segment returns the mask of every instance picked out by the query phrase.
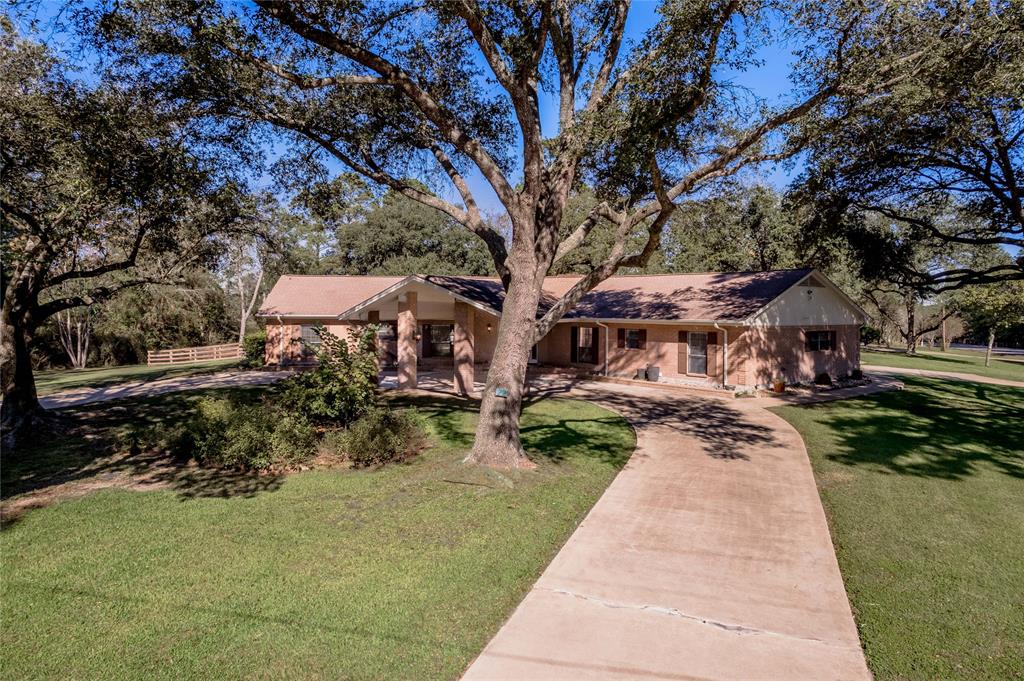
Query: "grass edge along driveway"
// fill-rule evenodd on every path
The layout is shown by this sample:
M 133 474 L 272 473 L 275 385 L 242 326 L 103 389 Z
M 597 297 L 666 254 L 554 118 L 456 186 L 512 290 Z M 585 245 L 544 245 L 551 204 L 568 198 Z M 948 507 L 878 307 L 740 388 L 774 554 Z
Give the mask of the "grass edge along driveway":
M 911 369 L 962 373 L 1007 380 L 1024 381 L 1024 356 L 993 356 L 989 367 L 984 366 L 984 353 L 979 351 L 951 349 L 945 352 L 921 350 L 914 356 L 908 356 L 901 352 L 879 351 L 865 348 L 861 350 L 861 364 L 904 369 Z
M 228 359 L 193 363 L 153 365 L 129 365 L 75 369 L 54 369 L 35 372 L 36 387 L 39 396 L 45 396 L 68 390 L 83 388 L 100 388 L 135 381 L 151 381 L 168 378 L 178 378 L 217 372 L 231 369 L 239 365 L 240 359 Z
M 434 446 L 412 462 L 377 470 L 314 470 L 276 479 L 272 476 L 222 486 L 179 480 L 171 488 L 155 491 L 104 490 L 28 512 L 0 533 L 2 634 L 0 673 L 5 678 L 268 678 L 455 679 L 483 648 L 632 453 L 636 439 L 625 419 L 589 403 L 555 398 L 528 406 L 523 417 L 523 439 L 540 464 L 537 472 L 505 475 L 459 464 L 474 435 L 475 404 L 453 400 L 421 398 L 412 401 L 428 418 Z M 86 418 L 112 414 L 123 423 L 173 418 L 206 390 L 69 410 Z
M 1004 679 L 1024 677 L 1024 558 L 1020 532 L 1024 517 L 1024 389 L 907 376 L 904 391 L 811 406 L 773 409 L 800 431 L 810 455 L 849 597 L 872 672 L 880 679 Z

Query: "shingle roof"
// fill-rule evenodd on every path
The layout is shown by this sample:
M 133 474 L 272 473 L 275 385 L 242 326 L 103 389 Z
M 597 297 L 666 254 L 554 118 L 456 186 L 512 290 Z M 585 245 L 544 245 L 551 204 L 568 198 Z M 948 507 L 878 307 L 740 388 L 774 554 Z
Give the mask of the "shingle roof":
M 282 275 L 267 296 L 259 312 L 258 316 L 317 317 L 335 317 L 345 310 L 407 278 L 402 276 L 394 276 Z
M 646 275 L 628 275 L 611 277 L 586 294 L 565 318 L 600 319 L 693 320 L 739 320 L 750 316 L 810 273 L 810 269 L 761 272 Z M 264 316 L 336 316 L 363 301 L 402 281 L 403 277 L 321 276 L 283 276 L 272 290 L 260 312 Z M 426 276 L 426 280 L 470 300 L 497 310 L 501 309 L 505 291 L 498 279 L 483 277 Z M 575 276 L 554 276 L 546 279 L 539 314 L 543 313 L 580 279 Z

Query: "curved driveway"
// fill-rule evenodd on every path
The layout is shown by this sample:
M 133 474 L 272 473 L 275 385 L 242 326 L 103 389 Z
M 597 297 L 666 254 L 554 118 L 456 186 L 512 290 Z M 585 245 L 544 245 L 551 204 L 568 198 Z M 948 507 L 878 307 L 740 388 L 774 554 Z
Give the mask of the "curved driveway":
M 39 402 L 44 408 L 57 409 L 93 403 L 129 398 L 144 398 L 171 392 L 190 390 L 263 385 L 275 382 L 292 374 L 287 371 L 274 372 L 254 371 L 225 371 L 216 373 L 174 377 L 152 380 L 135 380 L 98 387 L 82 387 L 63 391 L 39 398 Z
M 572 393 L 623 413 L 638 431 L 638 449 L 507 622 L 464 675 L 466 680 L 496 679 L 870 679 L 805 448 L 796 430 L 752 401 L 695 397 L 644 387 L 582 383 Z

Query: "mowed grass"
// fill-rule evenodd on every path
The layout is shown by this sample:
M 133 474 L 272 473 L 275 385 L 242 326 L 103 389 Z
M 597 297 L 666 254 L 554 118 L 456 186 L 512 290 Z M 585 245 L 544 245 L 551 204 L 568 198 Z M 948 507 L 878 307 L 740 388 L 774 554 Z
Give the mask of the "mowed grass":
M 837 554 L 871 668 L 878 679 L 1024 679 L 1024 390 L 976 383 L 906 377 L 906 390 L 808 407 L 785 407 L 775 410 L 799 430 L 807 446 L 830 523 Z
M 239 365 L 239 359 L 228 359 L 173 365 L 134 365 L 80 369 L 57 369 L 42 371 L 35 374 L 37 392 L 41 396 L 72 389 L 84 387 L 103 387 L 131 381 L 149 381 L 158 379 L 189 376 L 220 371 Z
M 631 454 L 636 441 L 623 418 L 586 402 L 552 399 L 529 405 L 523 417 L 523 437 L 539 466 L 537 472 L 501 474 L 459 463 L 474 434 L 475 404 L 447 399 L 405 400 L 427 415 L 433 447 L 411 462 L 378 470 L 316 470 L 285 476 L 166 477 L 170 488 L 158 491 L 102 490 L 25 513 L 0 532 L 2 633 L 0 677 L 7 679 L 77 678 L 130 679 L 455 679 L 483 648 Z M 193 392 L 70 412 L 129 438 L 138 424 L 177 419 L 201 393 Z M 35 474 L 25 463 L 4 474 L 9 488 L 38 488 L 61 477 L 51 456 L 41 456 L 42 470 Z M 69 463 L 65 479 L 92 474 L 89 454 L 54 442 Z
M 950 349 L 945 352 L 919 350 L 917 356 L 907 356 L 901 352 L 876 351 L 864 349 L 861 352 L 861 363 L 898 368 L 965 373 L 994 378 L 1024 381 L 1024 356 L 1003 356 L 993 355 L 990 366 L 986 367 L 984 361 L 984 352 L 969 350 L 958 350 Z

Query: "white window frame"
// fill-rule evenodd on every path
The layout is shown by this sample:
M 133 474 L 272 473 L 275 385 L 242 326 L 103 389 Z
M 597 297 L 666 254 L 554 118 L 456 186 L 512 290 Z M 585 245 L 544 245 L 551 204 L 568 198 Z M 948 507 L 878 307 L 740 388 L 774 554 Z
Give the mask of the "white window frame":
M 687 331 L 687 346 L 686 369 L 687 375 L 702 376 L 710 376 L 709 371 L 708 332 L 704 331 Z M 694 334 L 701 334 L 705 336 L 704 345 L 704 352 L 703 356 L 705 361 L 705 369 L 703 373 L 696 373 L 691 370 L 690 360 L 693 344 L 691 339 Z M 695 354 L 692 356 L 699 357 L 700 355 Z

